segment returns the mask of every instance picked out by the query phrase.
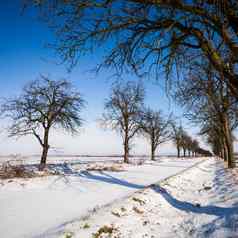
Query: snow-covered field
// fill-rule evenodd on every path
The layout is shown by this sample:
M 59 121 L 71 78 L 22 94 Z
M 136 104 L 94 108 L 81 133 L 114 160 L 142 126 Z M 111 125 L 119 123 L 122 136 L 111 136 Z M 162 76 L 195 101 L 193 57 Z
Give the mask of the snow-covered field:
M 102 209 L 81 220 L 70 222 L 56 228 L 49 233 L 49 237 L 65 237 L 90 238 L 94 237 L 139 238 L 164 238 L 179 237 L 183 238 L 194 237 L 205 238 L 209 237 L 216 238 L 238 238 L 238 169 L 228 170 L 224 168 L 223 161 L 211 158 L 186 171 L 154 185 L 139 191 L 127 198 Z
M 24 179 L 16 179 L 0 180 L 0 236 L 6 238 L 33 237 L 48 237 L 58 235 L 67 225 L 80 220 L 95 211 L 100 207 L 110 204 L 115 204 L 120 203 L 123 199 L 153 183 L 155 183 L 184 170 L 203 160 L 203 158 L 186 159 L 188 160 L 172 158 L 161 158 L 155 162 L 148 161 L 141 165 L 121 165 L 119 161 L 113 162 L 111 157 L 109 160 L 100 158 L 97 163 L 93 163 L 93 158 L 81 158 L 70 163 L 54 163 L 53 168 L 61 173 L 60 175 L 49 176 Z M 93 171 L 90 166 L 94 166 L 101 167 L 106 165 L 119 167 L 119 172 L 103 171 Z M 90 237 L 91 229 L 87 234 L 79 237 Z M 101 223 L 106 217 L 98 217 Z M 157 196 L 161 193 L 154 192 Z M 121 237 L 130 237 L 126 235 Z M 35 161 L 31 160 L 31 164 Z M 129 222 L 126 227 L 131 224 Z M 81 232 L 79 228 L 77 232 Z M 154 195 L 152 194 L 152 201 Z

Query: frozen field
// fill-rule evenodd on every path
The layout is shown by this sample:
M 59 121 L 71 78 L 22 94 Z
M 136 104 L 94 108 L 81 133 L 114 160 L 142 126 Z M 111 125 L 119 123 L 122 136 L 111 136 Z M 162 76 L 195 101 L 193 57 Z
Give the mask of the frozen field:
M 62 163 L 63 157 L 59 161 L 51 158 L 48 162 L 53 161 L 55 170 L 60 171 L 62 175 L 57 175 L 37 178 L 23 179 L 0 180 L 0 231 L 1 237 L 8 238 L 33 237 L 48 237 L 54 234 L 55 230 L 59 231 L 59 229 L 72 221 L 78 220 L 84 216 L 88 215 L 93 210 L 102 206 L 118 201 L 143 188 L 184 170 L 203 160 L 203 158 L 190 159 L 186 160 L 173 158 L 166 158 L 164 157 L 155 162 L 148 161 L 141 165 L 123 165 L 118 162 L 119 158 L 80 158 L 72 160 L 72 163 Z M 93 171 L 90 166 L 104 166 L 105 164 L 118 167 L 120 172 L 102 171 Z M 35 159 L 31 159 L 29 164 L 34 164 Z

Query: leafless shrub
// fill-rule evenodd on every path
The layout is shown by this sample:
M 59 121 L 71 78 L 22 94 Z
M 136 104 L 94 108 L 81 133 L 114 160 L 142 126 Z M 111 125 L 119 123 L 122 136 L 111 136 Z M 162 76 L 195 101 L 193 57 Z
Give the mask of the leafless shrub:
M 2 179 L 19 178 L 29 178 L 34 177 L 34 172 L 27 169 L 25 167 L 20 160 L 16 160 L 14 161 L 8 161 L 3 163 L 0 168 L 0 178 Z

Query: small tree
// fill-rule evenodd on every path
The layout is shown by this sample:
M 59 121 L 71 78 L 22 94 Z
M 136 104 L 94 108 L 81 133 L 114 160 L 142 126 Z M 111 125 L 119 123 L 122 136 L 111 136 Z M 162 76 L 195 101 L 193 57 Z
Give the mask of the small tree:
M 155 161 L 155 152 L 159 145 L 169 140 L 171 135 L 168 125 L 169 125 L 169 119 L 167 120 L 163 119 L 162 114 L 160 111 L 153 111 L 152 109 L 146 108 L 148 109 L 145 109 L 141 116 L 140 123 L 141 130 L 145 137 L 149 140 L 151 148 L 151 159 Z
M 73 133 L 77 132 L 77 128 L 81 126 L 82 120 L 80 116 L 80 112 L 84 104 L 83 100 L 80 93 L 72 89 L 71 83 L 65 80 L 55 81 L 43 76 L 38 80 L 33 81 L 24 88 L 22 93 L 20 96 L 13 99 L 7 99 L 2 108 L 2 110 L 6 117 L 11 118 L 11 124 L 9 128 L 9 137 L 30 135 L 34 135 L 42 147 L 42 154 L 40 164 L 40 171 L 45 167 L 48 151 L 50 147 L 49 142 L 49 132 L 52 127 L 60 127 Z
M 104 125 L 108 126 L 118 131 L 121 135 L 123 139 L 124 153 L 124 162 L 129 164 L 129 159 L 128 159 L 130 147 L 130 143 L 133 138 L 137 133 L 139 129 L 138 118 L 140 114 L 141 110 L 143 106 L 144 96 L 145 94 L 143 85 L 139 83 L 135 83 L 130 81 L 125 83 L 121 82 L 114 85 L 110 98 L 106 101 L 105 106 L 105 111 L 106 111 L 103 115 L 102 121 Z

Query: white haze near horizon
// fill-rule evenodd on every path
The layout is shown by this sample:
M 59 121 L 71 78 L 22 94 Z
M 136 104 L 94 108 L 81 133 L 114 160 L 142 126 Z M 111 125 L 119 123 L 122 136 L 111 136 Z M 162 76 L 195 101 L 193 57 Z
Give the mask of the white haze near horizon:
M 78 135 L 71 135 L 67 133 L 57 130 L 52 129 L 50 137 L 50 143 L 51 147 L 50 154 L 67 155 L 109 155 L 122 154 L 123 150 L 121 137 L 116 132 L 100 128 L 97 122 L 92 122 L 85 125 L 85 126 Z M 8 138 L 7 134 L 5 132 L 0 135 L 0 155 L 3 156 L 18 154 L 23 155 L 41 154 L 41 148 L 37 140 L 32 136 L 27 136 L 16 139 L 12 138 Z M 148 141 L 141 137 L 138 137 L 133 140 L 132 153 L 137 155 L 146 154 L 150 154 L 150 147 Z M 160 155 L 174 154 L 177 152 L 171 142 L 167 142 L 159 147 L 158 151 Z

